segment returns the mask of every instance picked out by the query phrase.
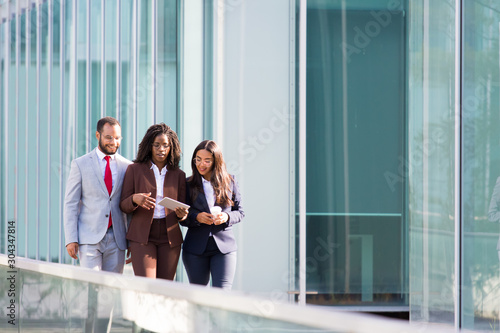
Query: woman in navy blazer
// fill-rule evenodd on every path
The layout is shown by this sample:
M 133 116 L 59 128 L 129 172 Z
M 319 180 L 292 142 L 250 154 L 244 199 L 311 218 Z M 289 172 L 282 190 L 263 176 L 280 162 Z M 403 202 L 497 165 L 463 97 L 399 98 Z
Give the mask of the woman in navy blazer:
M 193 175 L 187 180 L 187 192 L 186 201 L 190 206 L 187 219 L 180 221 L 181 225 L 189 227 L 184 241 L 182 257 L 190 283 L 204 285 L 208 285 L 211 275 L 212 281 L 212 286 L 231 290 L 236 268 L 236 256 L 237 246 L 233 231 L 233 225 L 240 222 L 245 215 L 241 204 L 241 197 L 238 185 L 233 176 L 228 174 L 221 150 L 214 141 L 206 140 L 197 145 L 191 163 Z M 214 206 L 219 206 L 222 212 L 212 215 L 211 211 Z

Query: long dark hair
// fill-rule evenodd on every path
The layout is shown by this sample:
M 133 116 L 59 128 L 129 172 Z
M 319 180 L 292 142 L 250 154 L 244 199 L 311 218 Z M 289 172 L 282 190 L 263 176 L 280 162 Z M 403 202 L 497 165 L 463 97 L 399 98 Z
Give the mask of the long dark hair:
M 156 137 L 163 134 L 167 135 L 169 146 L 170 144 L 170 150 L 167 157 L 167 169 L 172 170 L 178 168 L 181 155 L 181 150 L 179 141 L 176 133 L 168 126 L 163 123 L 159 123 L 161 124 L 156 124 L 149 127 L 140 144 L 139 145 L 137 156 L 133 162 L 138 163 L 146 163 L 152 160 L 152 146 Z
M 191 198 L 194 202 L 196 195 L 203 192 L 202 177 L 197 168 L 195 162 L 196 155 L 199 150 L 206 150 L 212 154 L 214 160 L 212 166 L 212 172 L 210 181 L 213 187 L 216 198 L 216 203 L 223 206 L 233 206 L 231 187 L 231 185 L 233 178 L 228 174 L 222 153 L 218 145 L 213 140 L 205 140 L 196 147 L 193 153 L 191 164 L 193 174 L 188 180 L 188 181 L 193 189 Z

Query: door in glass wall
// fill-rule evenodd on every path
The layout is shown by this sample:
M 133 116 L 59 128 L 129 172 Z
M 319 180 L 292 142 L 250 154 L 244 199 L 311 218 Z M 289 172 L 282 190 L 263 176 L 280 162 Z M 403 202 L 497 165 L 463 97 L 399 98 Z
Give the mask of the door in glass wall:
M 461 324 L 463 328 L 498 332 L 500 328 L 500 263 L 499 223 L 500 219 L 500 102 L 499 94 L 500 80 L 499 30 L 500 26 L 500 2 L 492 0 L 466 0 L 464 4 L 463 49 L 463 91 L 462 102 L 463 124 L 463 153 L 463 199 L 462 276 Z
M 406 162 L 406 17 L 403 2 L 386 1 L 316 1 L 308 1 L 307 18 L 307 180 L 306 275 L 307 303 L 326 305 L 358 306 L 363 305 L 408 306 L 408 230 L 405 217 Z

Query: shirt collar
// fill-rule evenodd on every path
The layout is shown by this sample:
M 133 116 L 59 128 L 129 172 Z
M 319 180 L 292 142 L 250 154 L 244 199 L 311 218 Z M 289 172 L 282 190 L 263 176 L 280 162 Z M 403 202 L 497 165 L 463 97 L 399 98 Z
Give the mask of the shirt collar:
M 165 165 L 162 169 L 160 173 L 160 171 L 158 167 L 151 161 L 151 164 L 150 169 L 152 170 L 156 169 L 159 173 L 159 174 L 163 174 L 162 173 L 165 169 L 165 173 L 167 170 L 167 165 Z
M 207 180 L 202 176 L 202 178 L 201 176 L 203 184 L 208 184 L 206 183 L 211 184 L 211 182 Z
M 110 159 L 113 160 L 115 159 L 115 154 L 111 155 L 108 155 L 104 154 L 97 146 L 96 151 L 97 155 L 99 159 L 99 160 L 103 160 L 105 157 L 106 156 L 110 156 Z

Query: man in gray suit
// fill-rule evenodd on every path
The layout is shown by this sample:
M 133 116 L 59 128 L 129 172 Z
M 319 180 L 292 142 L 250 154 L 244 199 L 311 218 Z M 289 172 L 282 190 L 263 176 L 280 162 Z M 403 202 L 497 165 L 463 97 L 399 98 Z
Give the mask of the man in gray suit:
M 124 174 L 128 166 L 132 162 L 116 153 L 122 140 L 120 123 L 112 117 L 106 117 L 98 120 L 96 135 L 99 146 L 87 154 L 72 161 L 70 173 L 67 181 L 66 194 L 64 205 L 64 226 L 67 252 L 73 259 L 80 257 L 80 265 L 91 269 L 122 273 L 125 261 L 127 217 L 120 209 L 119 205 Z

